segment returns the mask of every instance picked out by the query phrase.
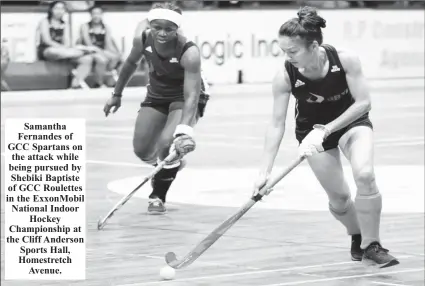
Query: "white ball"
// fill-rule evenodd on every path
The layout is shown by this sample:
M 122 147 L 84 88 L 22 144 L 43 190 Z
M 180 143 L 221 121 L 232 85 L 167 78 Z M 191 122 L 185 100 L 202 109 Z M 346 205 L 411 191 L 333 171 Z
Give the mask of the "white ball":
M 160 271 L 160 277 L 165 280 L 170 280 L 174 279 L 176 272 L 175 274 L 175 269 L 167 265 L 167 266 L 162 267 Z

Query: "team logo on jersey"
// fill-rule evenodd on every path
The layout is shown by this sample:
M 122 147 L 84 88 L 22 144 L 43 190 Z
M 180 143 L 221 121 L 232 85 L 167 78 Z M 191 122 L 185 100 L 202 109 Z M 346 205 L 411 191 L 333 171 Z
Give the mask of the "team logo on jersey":
M 151 53 L 152 53 L 152 48 L 153 47 L 149 46 L 145 48 L 145 50 Z
M 308 93 L 311 95 L 306 101 L 310 103 L 320 103 L 324 101 L 325 99 L 324 97 L 310 92 Z
M 346 95 L 350 92 L 348 91 L 350 90 L 346 89 L 341 93 L 330 97 L 326 99 L 328 100 L 326 101 L 337 101 L 341 99 L 343 95 L 344 96 Z
M 171 58 L 169 62 L 172 63 L 178 63 L 178 62 L 177 58 L 173 57 L 175 58 Z
M 305 83 L 298 79 L 297 78 L 295 85 L 296 88 L 300 86 L 306 85 L 305 84 Z
M 335 72 L 340 71 L 340 69 L 337 65 L 333 65 L 331 69 L 331 72 Z

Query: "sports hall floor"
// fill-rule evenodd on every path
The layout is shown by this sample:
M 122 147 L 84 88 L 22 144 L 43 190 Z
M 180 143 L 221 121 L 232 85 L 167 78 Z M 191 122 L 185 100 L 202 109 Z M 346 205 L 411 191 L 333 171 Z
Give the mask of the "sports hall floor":
M 178 271 L 175 280 L 165 282 L 160 280 L 159 269 L 165 265 L 164 254 L 172 250 L 182 257 L 249 198 L 263 146 L 264 129 L 270 117 L 272 99 L 269 85 L 215 86 L 205 116 L 196 128 L 197 150 L 188 156 L 188 166 L 179 175 L 169 194 L 169 213 L 164 216 L 146 216 L 148 186 L 141 189 L 109 222 L 101 232 L 96 227 L 98 218 L 104 215 L 121 197 L 132 189 L 151 168 L 138 162 L 132 151 L 132 131 L 139 104 L 145 93 L 145 88 L 130 88 L 125 91 L 122 108 L 113 116 L 105 118 L 102 111 L 105 100 L 110 96 L 111 90 L 14 92 L 2 93 L 2 135 L 6 118 L 17 117 L 35 118 L 42 117 L 81 117 L 87 119 L 87 269 L 85 281 L 3 281 L 4 269 L 4 236 L 2 235 L 2 284 L 9 286 L 57 285 L 140 286 L 148 285 L 187 286 L 229 286 L 244 285 L 267 286 L 299 285 L 318 286 L 424 286 L 424 86 L 423 81 L 372 81 L 373 108 L 371 116 L 375 126 L 376 141 L 375 158 L 377 181 L 384 198 L 381 232 L 384 246 L 400 259 L 401 265 L 381 270 L 350 261 L 349 250 L 350 240 L 343 229 L 328 212 L 326 196 L 305 163 L 299 166 L 283 180 L 269 197 L 256 205 L 231 229 L 193 264 L 186 269 Z M 276 164 L 277 168 L 281 168 L 296 156 L 296 143 L 294 138 L 293 103 L 291 99 L 287 129 Z M 354 185 L 348 163 L 343 158 L 347 178 L 354 193 Z M 2 184 L 2 234 L 4 221 L 4 184 Z M 4 151 L 4 140 L 2 136 L 2 155 Z

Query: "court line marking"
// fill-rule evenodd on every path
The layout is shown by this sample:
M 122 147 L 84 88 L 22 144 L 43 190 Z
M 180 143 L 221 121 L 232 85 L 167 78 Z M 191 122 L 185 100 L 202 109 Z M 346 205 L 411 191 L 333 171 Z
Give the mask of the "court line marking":
M 202 264 L 212 266 L 223 266 L 231 268 L 243 268 L 251 270 L 259 270 L 262 268 L 259 268 L 247 266 L 236 264 L 230 264 L 221 262 L 207 261 L 200 261 L 199 264 Z M 155 259 L 161 260 L 165 260 L 163 256 L 159 256 L 144 254 L 134 254 L 134 256 L 138 256 Z
M 313 268 L 331 266 L 349 264 L 354 264 L 359 262 L 344 262 L 324 264 L 297 267 L 266 270 L 246 272 L 223 274 L 219 275 L 215 275 L 195 277 L 190 278 L 178 279 L 167 281 L 156 281 L 139 283 L 125 284 L 120 284 L 116 286 L 135 286 L 152 285 L 166 283 L 181 282 L 194 281 L 198 280 L 219 278 L 240 276 L 260 274 L 266 273 L 283 272 L 290 272 L 294 270 Z M 328 278 L 305 280 L 298 281 L 288 282 L 277 284 L 266 284 L 260 286 L 281 286 L 298 285 L 312 283 L 340 280 L 357 278 L 378 276 L 382 275 L 403 273 L 416 272 L 424 271 L 424 268 L 415 268 L 411 269 L 407 269 L 395 271 L 380 272 L 368 274 L 364 274 L 345 276 L 340 276 Z
M 347 262 L 342 262 L 322 264 L 310 265 L 306 266 L 302 266 L 287 268 L 283 268 L 273 269 L 254 271 L 234 273 L 205 276 L 194 277 L 188 278 L 178 279 L 167 281 L 157 281 L 137 283 L 127 284 L 120 284 L 115 286 L 133 286 L 152 285 L 164 283 L 182 282 L 187 281 L 193 281 L 205 279 L 212 279 L 219 278 L 232 277 L 250 275 L 269 273 L 280 272 L 288 272 L 297 270 L 322 267 L 353 264 L 357 262 L 349 261 L 345 261 Z
M 86 160 L 85 162 L 89 164 L 105 165 L 112 166 L 132 167 L 142 168 L 151 169 L 153 168 L 152 166 L 141 163 L 139 164 L 135 163 L 123 162 L 105 161 L 99 160 Z M 4 158 L 5 154 L 6 153 L 2 152 L 1 154 Z
M 340 276 L 328 278 L 309 280 L 296 281 L 292 282 L 288 282 L 276 284 L 270 284 L 258 285 L 261 286 L 288 286 L 306 284 L 321 282 L 325 282 L 342 280 L 349 279 L 359 278 L 370 277 L 385 275 L 394 274 L 404 273 L 415 272 L 424 271 L 425 269 L 423 268 L 417 268 L 413 269 L 408 269 L 396 271 L 377 272 L 377 273 L 364 274 L 345 276 Z
M 105 161 L 99 160 L 86 160 L 86 163 L 91 164 L 103 165 L 116 166 L 128 167 L 147 168 L 152 168 L 152 166 L 143 164 L 124 162 Z M 424 145 L 424 139 L 414 142 L 408 140 L 404 141 L 385 142 L 381 143 L 379 141 L 375 142 L 375 147 L 386 147 L 409 146 L 413 146 Z M 219 142 L 213 142 L 209 141 L 207 142 L 202 142 L 204 145 L 228 147 L 236 147 L 239 149 L 245 147 L 249 149 L 261 149 L 264 147 L 261 145 L 252 145 L 244 143 L 244 144 L 231 143 Z M 93 134 L 87 134 L 87 137 L 115 138 L 120 139 L 126 139 L 131 137 L 127 136 L 128 138 L 123 138 L 123 136 L 111 136 L 104 134 L 101 136 L 93 136 Z M 296 145 L 292 146 L 289 145 L 285 148 L 289 148 L 293 147 L 296 148 Z M 1 152 L 1 156 L 5 156 L 5 152 Z M 133 149 L 131 148 L 122 148 L 125 149 Z
M 258 140 L 262 141 L 264 136 L 250 136 L 244 135 L 240 136 L 228 135 L 220 133 L 211 132 L 207 133 L 199 133 L 198 131 L 197 136 L 199 137 L 229 139 L 227 138 L 232 138 L 240 140 Z M 396 137 L 388 137 L 380 139 L 374 141 L 375 143 L 388 142 L 410 141 L 413 140 L 424 140 L 424 136 L 400 136 Z M 95 129 L 92 131 L 115 132 L 120 132 L 124 133 L 127 132 L 133 134 L 135 128 L 113 127 L 97 127 L 87 126 L 91 129 Z M 98 133 L 94 133 L 90 132 L 87 134 L 100 134 Z M 110 135 L 105 133 L 102 135 Z
M 295 273 L 298 275 L 312 277 L 326 277 L 323 275 L 313 274 L 307 273 Z
M 374 143 L 376 147 L 385 147 L 406 146 L 411 146 L 424 145 L 424 141 L 423 137 L 420 139 L 412 139 L 418 141 L 413 141 L 407 137 L 406 139 L 402 139 L 399 141 L 382 141 L 376 140 Z M 199 143 L 203 145 L 215 146 L 234 147 L 238 148 L 238 149 L 242 148 L 257 149 L 263 149 L 263 144 L 250 144 L 246 142 L 242 144 L 241 143 L 221 142 L 219 141 L 213 142 L 210 140 L 206 141 L 198 140 Z M 124 135 L 116 135 L 97 133 L 88 133 L 86 137 L 101 138 L 110 138 L 124 140 L 129 140 L 133 138 L 132 136 Z M 295 147 L 297 145 L 291 144 Z
M 382 285 L 391 286 L 411 286 L 407 284 L 399 284 L 391 283 L 383 282 L 375 281 L 371 281 L 372 284 Z

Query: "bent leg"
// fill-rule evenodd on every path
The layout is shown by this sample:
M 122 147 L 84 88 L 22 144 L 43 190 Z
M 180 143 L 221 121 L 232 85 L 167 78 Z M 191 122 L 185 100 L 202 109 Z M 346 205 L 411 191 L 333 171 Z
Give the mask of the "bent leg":
M 103 50 L 103 54 L 108 60 L 108 70 L 113 70 L 118 68 L 118 64 L 121 60 L 121 55 L 118 53 L 113 52 L 109 50 Z
M 320 153 L 308 158 L 308 162 L 317 179 L 328 195 L 329 201 L 329 210 L 334 217 L 344 225 L 349 235 L 356 235 L 360 234 L 360 230 L 353 201 L 352 201 L 349 187 L 344 177 L 340 156 L 340 152 L 337 148 L 333 148 L 324 152 Z
M 73 75 L 74 77 L 72 80 L 71 86 L 74 87 L 80 86 L 85 87 L 88 85 L 85 82 L 85 80 L 89 75 L 91 71 L 93 63 L 93 56 L 91 55 L 84 55 L 84 56 L 71 60 L 78 65 L 77 66 L 73 71 Z
M 105 74 L 107 69 L 108 59 L 103 53 L 96 53 L 91 56 L 93 56 L 94 66 L 94 70 L 95 80 L 98 87 L 103 86 Z
M 133 138 L 133 148 L 134 152 L 138 158 L 147 163 L 152 164 L 156 163 L 157 157 L 157 143 L 160 136 L 167 120 L 167 113 L 159 109 L 152 107 L 146 106 L 142 106 L 139 111 L 136 121 Z
M 370 127 L 362 126 L 357 126 L 347 131 L 340 140 L 340 147 L 346 158 L 350 161 L 354 178 L 357 188 L 357 193 L 355 203 L 358 217 L 362 233 L 362 242 L 361 247 L 364 249 L 373 242 L 380 242 L 379 234 L 381 210 L 382 210 L 382 197 L 376 184 L 373 163 L 373 132 Z
M 362 234 L 362 239 L 361 248 L 364 249 L 363 261 L 369 261 L 377 265 L 381 268 L 393 266 L 399 264 L 398 259 L 389 254 L 387 249 L 384 249 L 381 245 L 379 233 L 380 229 L 380 221 L 382 206 L 382 197 L 377 187 L 375 177 L 373 165 L 373 132 L 371 128 L 367 126 L 355 126 L 347 131 L 347 132 L 340 140 L 340 145 L 345 155 L 351 164 L 355 181 L 357 186 L 357 194 L 355 203 Z
M 78 49 L 65 47 L 47 47 L 43 52 L 43 57 L 48 60 L 53 61 L 63 60 L 68 59 L 72 60 L 73 59 L 77 59 L 83 56 L 84 52 Z
M 173 135 L 177 125 L 180 123 L 182 115 L 183 102 L 174 102 L 170 104 L 168 117 L 163 130 L 159 138 L 157 146 L 158 150 L 158 160 L 163 160 L 168 156 L 171 145 L 174 139 Z M 180 161 L 176 161 L 164 166 L 162 170 L 157 173 L 152 182 L 153 190 L 149 197 L 153 199 L 158 197 L 162 202 L 166 202 L 166 195 L 172 183 L 176 177 L 179 170 L 180 165 Z

